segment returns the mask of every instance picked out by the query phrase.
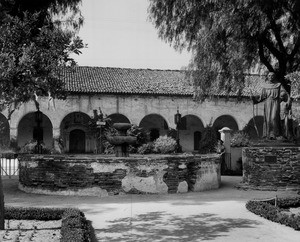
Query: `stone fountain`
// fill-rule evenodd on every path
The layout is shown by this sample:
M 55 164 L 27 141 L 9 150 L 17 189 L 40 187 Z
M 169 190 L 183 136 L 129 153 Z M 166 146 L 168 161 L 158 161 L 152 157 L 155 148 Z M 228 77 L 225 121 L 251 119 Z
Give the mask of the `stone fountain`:
M 29 193 L 45 194 L 50 195 L 95 196 L 103 197 L 127 193 L 150 194 L 183 193 L 191 191 L 195 192 L 219 188 L 221 181 L 220 168 L 221 154 L 198 155 L 194 154 L 174 155 L 159 155 L 135 156 L 129 157 L 128 146 L 136 142 L 136 137 L 127 135 L 126 132 L 132 126 L 127 123 L 115 123 L 113 126 L 118 132 L 116 136 L 106 136 L 108 141 L 115 146 L 116 157 L 102 155 L 88 154 L 81 155 L 65 154 L 42 155 L 26 154 L 18 156 L 19 164 L 19 189 Z
M 131 128 L 132 125 L 128 123 L 114 123 L 113 126 L 118 132 L 119 133 L 115 136 L 107 136 L 107 140 L 113 145 L 115 146 L 115 151 L 116 157 L 128 157 L 129 155 L 129 151 L 128 149 L 129 145 L 133 144 L 136 142 L 137 138 L 133 136 L 128 136 L 127 134 L 127 130 Z

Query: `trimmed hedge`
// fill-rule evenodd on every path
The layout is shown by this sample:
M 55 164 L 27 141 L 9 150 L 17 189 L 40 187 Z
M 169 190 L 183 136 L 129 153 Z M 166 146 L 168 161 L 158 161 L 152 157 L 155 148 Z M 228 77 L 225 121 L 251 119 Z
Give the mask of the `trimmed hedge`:
M 26 220 L 42 220 L 46 221 L 53 220 L 58 220 L 62 219 L 62 216 L 66 209 L 60 208 L 43 208 L 23 207 L 14 207 L 6 206 L 5 209 L 5 219 L 12 219 L 19 220 L 23 219 Z
M 76 209 L 66 209 L 66 210 L 63 214 L 62 218 L 61 239 L 62 242 L 86 242 L 91 241 L 90 234 L 91 230 L 90 225 L 87 221 L 84 215 L 80 210 Z
M 61 236 L 61 242 L 91 242 L 91 233 L 92 229 L 90 224 L 86 219 L 84 213 L 78 209 L 70 208 L 39 208 L 27 207 L 29 208 L 21 207 L 13 207 L 5 206 L 5 219 L 9 219 L 22 220 L 20 219 L 29 220 L 42 220 L 46 221 L 53 220 L 58 220 L 62 219 Z
M 275 200 L 267 201 L 257 201 L 251 200 L 246 203 L 246 208 L 250 211 L 258 215 L 271 221 L 279 223 L 293 228 L 296 230 L 300 230 L 300 216 L 298 215 L 285 213 L 286 209 L 292 207 L 300 207 L 300 197 L 295 197 L 293 198 L 279 198 L 277 201 L 277 207 L 275 207 Z
M 280 208 L 289 208 L 300 207 L 300 197 L 295 197 L 291 198 L 282 198 L 278 199 L 277 203 Z M 273 204 L 275 205 L 275 201 Z

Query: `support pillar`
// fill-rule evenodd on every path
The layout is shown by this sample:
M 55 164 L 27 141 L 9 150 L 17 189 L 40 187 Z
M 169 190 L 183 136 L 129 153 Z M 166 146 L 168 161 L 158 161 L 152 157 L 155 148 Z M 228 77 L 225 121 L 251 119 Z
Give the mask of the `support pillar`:
M 221 139 L 223 142 L 223 143 L 225 150 L 225 154 L 224 154 L 221 166 L 221 174 L 228 174 L 229 171 L 231 171 L 231 146 L 230 142 L 231 138 L 231 129 L 227 127 L 225 127 L 219 130 L 219 131 L 221 135 Z
M 231 147 L 230 143 L 231 137 L 231 131 L 233 130 L 229 129 L 231 128 L 225 127 L 219 130 L 219 131 L 221 135 L 221 139 L 223 142 L 224 148 L 225 146 L 225 151 L 226 153 L 230 153 L 231 151 L 230 147 Z

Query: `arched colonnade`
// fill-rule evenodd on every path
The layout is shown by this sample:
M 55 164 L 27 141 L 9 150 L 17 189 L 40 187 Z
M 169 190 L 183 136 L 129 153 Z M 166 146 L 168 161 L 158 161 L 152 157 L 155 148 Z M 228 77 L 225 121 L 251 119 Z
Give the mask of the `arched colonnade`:
M 94 152 L 95 146 L 95 135 L 89 124 L 93 118 L 83 112 L 74 111 L 68 114 L 61 120 L 59 127 L 59 134 L 65 145 L 65 152 L 74 153 L 90 153 Z M 18 123 L 17 128 L 17 145 L 20 147 L 24 146 L 29 140 L 36 139 L 37 135 L 40 135 L 46 147 L 51 148 L 53 144 L 53 139 L 54 133 L 51 118 L 43 113 L 41 123 L 38 128 L 35 113 L 30 111 L 22 117 Z M 199 150 L 199 146 L 203 131 L 206 125 L 201 118 L 193 114 L 183 115 L 179 127 L 178 125 L 180 142 L 184 151 L 192 151 Z M 137 125 L 144 128 L 150 132 L 150 139 L 154 140 L 160 136 L 168 134 L 170 127 L 175 127 L 174 124 L 170 124 L 162 114 L 152 113 L 143 117 Z M 235 131 L 239 130 L 239 126 L 237 121 L 232 115 L 222 115 L 212 120 L 212 125 L 219 136 L 218 130 L 224 127 L 228 127 Z M 10 138 L 9 123 L 4 115 L 0 113 L 0 133 L 1 137 L 0 141 L 0 145 L 8 144 Z M 246 127 L 248 131 L 253 137 L 257 136 L 257 131 L 261 137 L 262 131 L 262 124 L 263 120 L 262 116 L 256 116 L 255 119 L 251 119 Z M 108 116 L 112 123 L 121 122 L 130 123 L 130 118 L 123 114 L 117 113 L 113 113 Z

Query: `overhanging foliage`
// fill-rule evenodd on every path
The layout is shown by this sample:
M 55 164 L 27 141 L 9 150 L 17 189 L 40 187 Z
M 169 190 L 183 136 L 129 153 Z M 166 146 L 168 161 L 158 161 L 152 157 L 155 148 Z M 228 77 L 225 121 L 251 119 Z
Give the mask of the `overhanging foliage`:
M 178 49 L 187 48 L 192 51 L 193 55 L 189 68 L 191 72 L 190 76 L 194 82 L 196 94 L 201 97 L 205 97 L 216 87 L 229 93 L 233 91 L 240 93 L 245 86 L 245 75 L 251 71 L 256 71 L 260 68 L 276 73 L 278 79 L 290 93 L 290 81 L 284 77 L 290 73 L 299 70 L 300 60 L 300 2 L 296 0 L 268 0 L 264 1 L 252 0 L 234 0 L 228 1 L 206 0 L 177 1 L 171 0 L 150 0 L 149 12 L 150 18 L 158 30 L 161 38 L 172 44 Z

